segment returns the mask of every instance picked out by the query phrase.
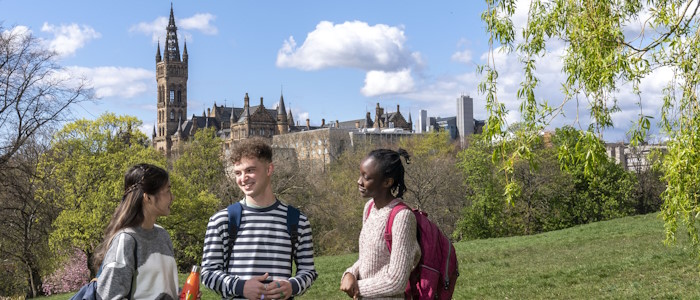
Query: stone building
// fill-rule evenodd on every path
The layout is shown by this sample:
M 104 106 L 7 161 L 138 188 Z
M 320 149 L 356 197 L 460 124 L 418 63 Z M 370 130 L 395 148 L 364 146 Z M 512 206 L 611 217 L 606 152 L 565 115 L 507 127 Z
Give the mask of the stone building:
M 294 121 L 291 110 L 287 111 L 283 95 L 280 95 L 278 106 L 274 108 L 266 108 L 262 96 L 259 103 L 251 103 L 248 93 L 244 95 L 241 107 L 214 104 L 200 115 L 192 114 L 188 119 L 187 104 L 188 57 L 186 43 L 181 56 L 177 35 L 177 29 L 171 4 L 169 20 L 166 30 L 167 34 L 162 56 L 159 42 L 156 52 L 157 112 L 157 123 L 154 127 L 152 136 L 153 146 L 170 158 L 176 159 L 180 154 L 185 143 L 192 139 L 197 131 L 206 128 L 213 128 L 215 133 L 223 140 L 223 156 L 228 157 L 229 151 L 236 142 L 253 137 L 261 137 L 267 139 L 275 150 L 275 159 L 294 160 L 300 163 L 304 163 L 315 169 L 325 169 L 328 164 L 338 158 L 343 151 L 363 143 L 374 143 L 395 142 L 400 139 L 412 137 L 413 131 L 413 124 L 410 112 L 406 120 L 397 104 L 395 112 L 387 112 L 378 102 L 373 115 L 369 112 L 361 119 L 340 122 L 336 120 L 327 124 L 324 118 L 320 126 L 312 126 L 307 118 L 304 125 Z
M 183 47 L 182 57 L 180 53 L 172 4 L 170 14 L 164 50 L 161 57 L 160 42 L 156 52 L 157 109 L 157 124 L 154 128 L 152 138 L 154 147 L 169 157 L 177 157 L 184 143 L 194 136 L 197 130 L 204 128 L 214 128 L 216 132 L 224 141 L 224 148 L 229 149 L 235 142 L 255 136 L 266 138 L 271 142 L 273 136 L 301 130 L 298 126 L 294 126 L 291 110 L 287 113 L 282 94 L 277 108 L 271 109 L 266 108 L 261 97 L 259 105 L 251 105 L 248 93 L 244 95 L 242 107 L 230 107 L 214 105 L 200 116 L 192 115 L 191 119 L 186 118 L 187 112 L 188 51 L 185 43 Z
M 609 158 L 614 161 L 627 171 L 637 172 L 637 173 L 646 171 L 652 167 L 652 161 L 649 160 L 649 155 L 654 151 L 659 151 L 663 153 L 667 151 L 667 145 L 641 145 L 633 148 L 631 145 L 622 143 L 606 143 L 606 152 Z

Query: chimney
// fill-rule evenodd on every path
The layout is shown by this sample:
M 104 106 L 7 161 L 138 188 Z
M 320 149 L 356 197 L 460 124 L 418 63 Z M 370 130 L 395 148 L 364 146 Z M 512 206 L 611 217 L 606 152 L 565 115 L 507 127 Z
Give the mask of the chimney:
M 339 128 L 339 122 L 337 119 L 335 122 L 335 127 L 338 128 Z
M 360 122 L 359 121 L 355 121 L 355 126 L 356 128 L 360 128 Z
M 306 127 L 308 131 L 310 128 L 310 121 L 307 117 L 306 122 Z
M 399 111 L 399 107 L 400 107 L 398 103 L 397 105 L 397 114 Z
M 211 113 L 211 108 L 207 108 L 207 117 L 210 117 Z
M 321 127 L 324 127 L 325 125 L 325 120 L 323 117 Z

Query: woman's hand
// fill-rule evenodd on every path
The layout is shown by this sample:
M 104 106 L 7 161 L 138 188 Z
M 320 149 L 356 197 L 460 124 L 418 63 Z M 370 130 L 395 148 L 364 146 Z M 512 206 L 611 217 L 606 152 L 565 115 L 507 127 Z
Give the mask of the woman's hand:
M 352 273 L 346 273 L 341 280 L 340 290 L 346 292 L 348 296 L 354 299 L 360 298 L 359 297 L 359 287 L 357 281 L 355 277 Z

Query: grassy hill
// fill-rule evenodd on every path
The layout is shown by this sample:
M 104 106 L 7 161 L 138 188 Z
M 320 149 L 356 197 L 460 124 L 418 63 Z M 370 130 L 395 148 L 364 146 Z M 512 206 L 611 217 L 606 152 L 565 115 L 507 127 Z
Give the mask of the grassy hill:
M 603 298 L 636 299 L 677 299 L 700 298 L 700 276 L 698 264 L 693 258 L 691 249 L 685 247 L 684 236 L 678 246 L 663 246 L 663 224 L 655 213 L 595 223 L 537 235 L 461 242 L 456 244 L 460 267 L 460 274 L 454 299 L 580 299 Z M 338 289 L 340 277 L 344 269 L 353 263 L 357 254 L 319 257 L 315 261 L 320 275 L 315 284 L 301 299 L 347 299 Z M 221 299 L 207 289 L 201 299 Z M 56 295 L 51 299 L 68 299 L 70 295 Z

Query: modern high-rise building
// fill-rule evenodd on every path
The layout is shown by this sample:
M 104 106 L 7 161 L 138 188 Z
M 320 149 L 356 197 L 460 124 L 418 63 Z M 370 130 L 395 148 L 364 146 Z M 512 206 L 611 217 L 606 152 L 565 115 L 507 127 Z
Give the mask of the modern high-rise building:
M 429 121 L 427 115 L 427 111 L 425 110 L 419 110 L 418 125 L 416 128 L 416 132 L 419 133 L 423 133 L 427 132 L 428 127 L 427 126 Z
M 466 137 L 474 133 L 475 131 L 475 126 L 473 114 L 473 100 L 470 96 L 462 95 L 457 100 L 457 135 L 460 141 L 461 147 L 466 147 Z

